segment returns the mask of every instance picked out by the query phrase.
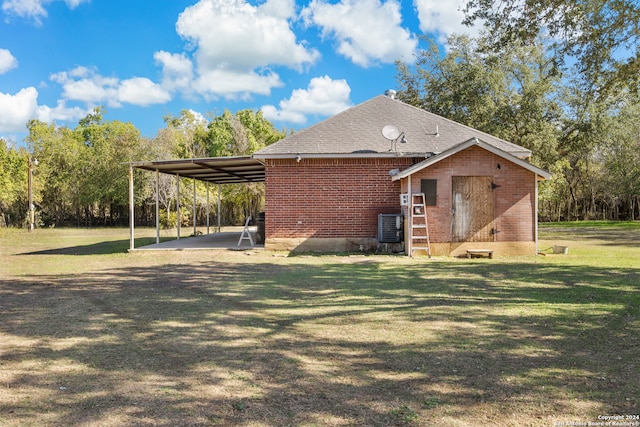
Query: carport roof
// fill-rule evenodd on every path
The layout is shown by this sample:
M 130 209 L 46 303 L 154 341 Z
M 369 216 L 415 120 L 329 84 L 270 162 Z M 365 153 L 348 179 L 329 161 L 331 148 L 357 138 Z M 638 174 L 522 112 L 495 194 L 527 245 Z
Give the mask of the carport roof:
M 235 157 L 223 157 L 192 159 L 186 159 L 142 162 L 131 162 L 130 165 L 136 168 L 152 171 L 157 171 L 167 174 L 177 175 L 217 184 L 226 184 L 256 182 L 264 182 L 265 178 L 265 169 L 263 164 L 257 160 L 247 156 L 237 156 Z

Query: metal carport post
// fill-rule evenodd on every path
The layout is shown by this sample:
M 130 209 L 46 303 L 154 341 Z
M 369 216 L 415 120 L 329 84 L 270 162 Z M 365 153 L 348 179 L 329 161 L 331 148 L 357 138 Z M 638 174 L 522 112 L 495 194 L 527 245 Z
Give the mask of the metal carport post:
M 129 164 L 129 200 L 130 234 L 130 251 L 134 250 L 134 238 L 135 240 L 134 233 L 135 214 L 134 201 L 134 192 L 133 169 L 133 164 Z

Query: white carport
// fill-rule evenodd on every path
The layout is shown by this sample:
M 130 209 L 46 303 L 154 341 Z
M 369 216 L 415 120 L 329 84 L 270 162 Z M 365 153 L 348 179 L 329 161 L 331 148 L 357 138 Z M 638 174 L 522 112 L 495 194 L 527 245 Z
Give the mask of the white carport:
M 178 213 L 180 209 L 179 201 L 180 197 L 180 178 L 189 178 L 193 180 L 194 197 L 193 202 L 195 207 L 196 202 L 195 193 L 195 181 L 204 181 L 207 185 L 207 230 L 209 226 L 209 184 L 231 184 L 257 182 L 265 182 L 265 166 L 257 160 L 249 156 L 238 156 L 234 157 L 224 157 L 157 161 L 139 162 L 129 162 L 129 205 L 130 227 L 130 250 L 134 250 L 135 230 L 135 219 L 134 168 L 155 172 L 156 176 L 155 216 L 156 222 L 156 245 L 160 240 L 159 211 L 159 174 L 162 173 L 177 176 L 177 203 L 176 209 Z M 220 215 L 220 191 L 218 186 L 218 228 Z M 180 221 L 177 221 L 177 238 L 180 239 Z M 195 235 L 197 219 L 194 214 L 193 222 Z

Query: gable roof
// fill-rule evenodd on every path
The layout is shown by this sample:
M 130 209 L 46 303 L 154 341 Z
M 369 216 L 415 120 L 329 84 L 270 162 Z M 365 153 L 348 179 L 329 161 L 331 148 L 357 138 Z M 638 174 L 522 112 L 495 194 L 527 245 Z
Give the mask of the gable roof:
M 394 157 L 398 156 L 425 157 L 444 152 L 472 138 L 478 138 L 490 145 L 520 158 L 525 158 L 531 156 L 531 151 L 496 137 L 383 95 L 379 95 L 262 149 L 253 154 L 253 158 L 262 159 L 272 158 L 319 157 Z M 393 125 L 404 134 L 405 143 L 388 141 L 382 134 L 382 128 L 387 125 Z
M 447 158 L 472 146 L 478 146 L 492 153 L 516 164 L 534 173 L 541 179 L 549 179 L 552 175 L 548 172 L 534 165 L 496 147 L 476 138 L 472 138 L 439 154 L 424 160 L 411 166 L 404 170 L 392 175 L 392 181 L 400 180 Z

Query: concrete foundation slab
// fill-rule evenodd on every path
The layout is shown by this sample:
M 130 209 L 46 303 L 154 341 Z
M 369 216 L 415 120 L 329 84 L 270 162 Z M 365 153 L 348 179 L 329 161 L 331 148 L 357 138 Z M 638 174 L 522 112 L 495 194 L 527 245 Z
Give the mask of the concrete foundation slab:
M 264 249 L 264 245 L 258 244 L 251 246 L 247 240 L 243 240 L 239 247 L 238 244 L 242 232 L 221 232 L 198 236 L 188 237 L 135 248 L 135 250 L 203 250 L 223 249 L 232 250 Z M 255 234 L 256 230 L 250 230 L 255 242 Z

